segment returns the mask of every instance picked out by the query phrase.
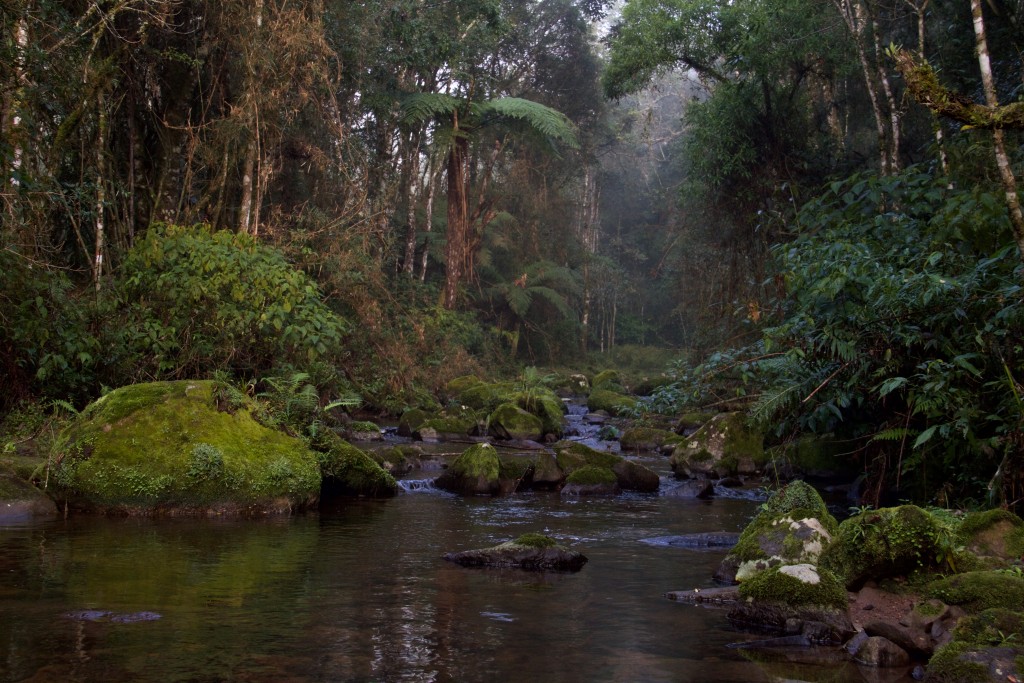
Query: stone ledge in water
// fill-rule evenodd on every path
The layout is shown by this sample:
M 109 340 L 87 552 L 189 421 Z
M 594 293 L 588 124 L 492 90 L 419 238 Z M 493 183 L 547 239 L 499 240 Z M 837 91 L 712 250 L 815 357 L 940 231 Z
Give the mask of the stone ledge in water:
M 513 567 L 535 571 L 554 571 L 577 572 L 587 563 L 587 558 L 579 552 L 569 550 L 557 544 L 552 538 L 539 534 L 525 534 L 514 540 L 490 548 L 447 553 L 442 558 L 462 566 L 506 568 Z

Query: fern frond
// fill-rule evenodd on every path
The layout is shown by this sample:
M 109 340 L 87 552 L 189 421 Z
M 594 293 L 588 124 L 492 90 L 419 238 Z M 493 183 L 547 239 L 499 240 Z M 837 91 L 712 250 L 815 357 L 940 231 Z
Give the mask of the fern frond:
M 403 124 L 410 125 L 426 122 L 441 116 L 450 116 L 457 111 L 461 102 L 458 98 L 442 93 L 428 92 L 430 93 L 415 93 L 407 95 L 400 102 L 401 120 Z
M 564 114 L 545 105 L 521 98 L 504 97 L 473 105 L 474 113 L 483 118 L 493 115 L 499 117 L 515 119 L 525 123 L 529 126 L 550 139 L 559 141 L 574 149 L 578 149 L 579 145 L 573 124 Z

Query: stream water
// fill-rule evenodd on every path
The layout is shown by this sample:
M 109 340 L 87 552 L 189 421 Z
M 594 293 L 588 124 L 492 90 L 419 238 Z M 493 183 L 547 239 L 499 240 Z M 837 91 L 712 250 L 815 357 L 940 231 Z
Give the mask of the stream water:
M 460 498 L 408 483 L 410 491 L 385 501 L 349 500 L 336 511 L 263 521 L 109 519 L 89 517 L 0 529 L 0 681 L 504 681 L 822 681 L 903 680 L 845 665 L 817 666 L 753 663 L 726 644 L 762 637 L 733 630 L 722 611 L 679 604 L 664 598 L 665 591 L 712 585 L 709 576 L 726 551 L 697 551 L 642 542 L 650 538 L 696 532 L 739 531 L 756 511 L 757 502 L 737 499 L 686 500 L 654 495 L 567 500 L 551 493 L 526 493 L 503 498 Z M 529 531 L 542 531 L 587 554 L 590 562 L 577 574 L 548 574 L 461 568 L 440 559 L 443 552 L 493 545 Z

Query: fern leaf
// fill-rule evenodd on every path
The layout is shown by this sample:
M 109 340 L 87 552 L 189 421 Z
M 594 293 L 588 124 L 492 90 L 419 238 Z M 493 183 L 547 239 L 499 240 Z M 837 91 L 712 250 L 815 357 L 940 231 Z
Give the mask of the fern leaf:
M 521 98 L 504 97 L 473 105 L 474 113 L 483 118 L 492 115 L 521 121 L 548 138 L 559 141 L 574 149 L 578 149 L 579 145 L 573 124 L 563 113 L 542 104 Z

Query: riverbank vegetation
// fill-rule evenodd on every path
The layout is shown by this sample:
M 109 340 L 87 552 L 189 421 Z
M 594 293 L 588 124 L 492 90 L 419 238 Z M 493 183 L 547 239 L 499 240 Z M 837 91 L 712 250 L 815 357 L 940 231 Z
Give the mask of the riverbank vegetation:
M 515 378 L 534 365 L 593 375 L 610 366 L 624 371 L 618 392 L 650 395 L 638 404 L 614 400 L 634 417 L 743 409 L 762 421 L 772 448 L 812 434 L 838 445 L 833 455 L 867 474 L 864 496 L 957 505 L 1016 504 L 1024 493 L 1024 368 L 1020 213 L 1014 184 L 1020 172 L 1022 7 L 1012 0 L 946 4 L 852 0 L 718 3 L 698 0 L 466 0 L 422 2 L 131 0 L 117 3 L 13 0 L 0 13 L 0 371 L 6 391 L 0 397 L 9 450 L 42 426 L 49 405 L 80 409 L 110 389 L 145 381 L 218 377 L 256 396 L 301 374 L 320 405 L 338 400 L 377 415 L 435 406 L 448 382 L 463 375 Z

